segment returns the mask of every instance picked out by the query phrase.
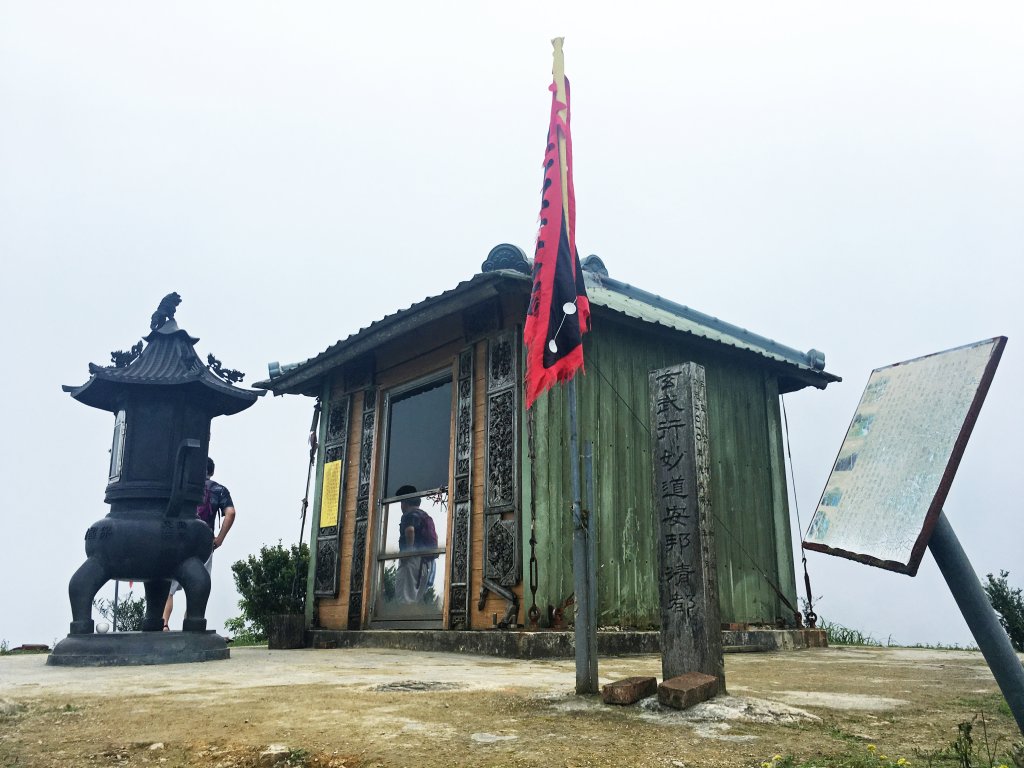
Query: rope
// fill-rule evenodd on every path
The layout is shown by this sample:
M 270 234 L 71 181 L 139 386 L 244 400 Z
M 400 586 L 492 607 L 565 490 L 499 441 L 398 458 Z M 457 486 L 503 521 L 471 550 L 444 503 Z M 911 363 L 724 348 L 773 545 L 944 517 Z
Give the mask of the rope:
M 788 424 L 788 417 L 786 409 L 784 396 L 780 395 L 780 399 L 782 408 L 783 422 L 786 441 L 786 450 L 789 463 L 790 475 L 791 482 L 793 489 L 793 496 L 794 506 L 798 522 L 798 529 L 802 532 L 806 533 L 803 527 L 800 514 L 793 462 L 791 452 L 791 448 Z
M 304 496 L 301 502 L 301 511 L 300 534 L 297 547 L 301 550 L 304 535 L 306 518 L 308 507 L 312 475 L 315 465 L 318 446 L 317 434 L 321 409 L 321 400 L 319 395 L 315 401 L 308 440 L 310 448 L 308 469 Z M 304 586 L 305 574 L 301 574 L 296 570 L 292 588 L 295 599 L 304 605 L 306 593 Z M 315 557 L 311 552 L 310 558 Z
M 613 392 L 623 404 L 637 423 L 650 435 L 648 427 L 637 415 L 633 410 L 629 402 L 625 400 L 608 378 L 604 376 L 599 367 L 592 361 L 588 361 L 588 365 L 594 369 L 598 374 L 608 385 Z
M 789 464 L 791 484 L 793 489 L 793 498 L 798 524 L 798 529 L 806 536 L 806 531 L 803 527 L 799 509 L 798 496 L 795 475 L 794 465 L 792 457 L 787 415 L 784 396 L 780 395 L 786 444 L 786 448 Z M 806 550 L 803 543 L 803 534 L 801 540 L 801 558 L 804 575 L 806 598 L 806 609 L 804 613 L 804 618 L 808 626 L 812 629 L 816 627 L 817 616 L 813 609 L 813 600 L 810 579 L 807 565 Z
M 714 508 L 712 508 L 712 515 L 719 525 L 727 534 L 747 559 L 752 567 L 758 572 L 783 603 L 798 617 L 800 613 L 785 596 L 779 587 L 758 564 L 751 554 L 744 547 L 741 540 L 733 533 L 729 527 L 718 515 Z M 649 427 L 640 419 L 627 401 L 622 396 L 608 378 L 602 372 L 592 359 L 587 361 L 587 365 L 597 372 L 600 377 L 624 405 L 638 425 L 650 436 Z M 806 576 L 806 558 L 804 558 L 805 578 L 809 588 L 809 580 Z M 788 444 L 788 426 L 787 428 L 787 446 Z M 811 617 L 816 618 L 812 612 Z
M 319 395 L 315 401 L 308 439 L 310 449 L 305 494 L 301 502 L 300 514 L 301 518 L 299 542 L 300 547 L 304 536 L 305 523 L 308 507 L 312 472 L 315 466 L 316 457 L 318 445 L 317 434 L 319 420 L 321 409 L 321 400 Z

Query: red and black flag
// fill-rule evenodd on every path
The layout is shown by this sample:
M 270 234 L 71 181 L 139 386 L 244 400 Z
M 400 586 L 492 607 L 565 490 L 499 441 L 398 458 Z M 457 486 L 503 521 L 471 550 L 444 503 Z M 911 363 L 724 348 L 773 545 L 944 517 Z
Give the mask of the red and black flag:
M 524 331 L 527 348 L 526 407 L 530 407 L 537 397 L 556 382 L 570 380 L 578 369 L 583 369 L 582 334 L 590 330 L 590 309 L 575 242 L 575 207 L 572 174 L 572 154 L 570 128 L 569 84 L 564 75 L 560 37 L 553 41 L 555 45 L 551 110 L 544 164 L 544 177 L 540 223 L 533 269 L 533 288 Z

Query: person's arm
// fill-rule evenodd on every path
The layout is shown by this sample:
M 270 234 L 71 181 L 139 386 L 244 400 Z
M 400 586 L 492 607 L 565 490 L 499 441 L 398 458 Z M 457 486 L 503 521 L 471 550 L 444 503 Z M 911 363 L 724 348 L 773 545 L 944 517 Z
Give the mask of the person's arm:
M 415 528 L 412 524 L 404 528 L 404 534 L 407 546 L 406 547 L 407 550 L 411 550 L 415 548 Z
M 223 517 L 219 532 L 214 539 L 214 549 L 220 548 L 226 536 L 233 524 L 235 517 L 235 507 L 229 506 L 223 510 Z

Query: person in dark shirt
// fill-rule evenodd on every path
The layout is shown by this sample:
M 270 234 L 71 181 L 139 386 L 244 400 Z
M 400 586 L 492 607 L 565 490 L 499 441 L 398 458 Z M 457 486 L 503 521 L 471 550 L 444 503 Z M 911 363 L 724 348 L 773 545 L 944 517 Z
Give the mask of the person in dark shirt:
M 396 575 L 396 600 L 402 603 L 421 603 L 434 579 L 434 566 L 435 554 L 425 556 L 407 556 L 400 559 Z M 420 507 L 421 499 L 413 497 L 401 500 L 400 505 L 402 513 L 399 523 L 399 548 L 401 552 L 411 552 L 430 549 L 437 546 L 437 541 L 429 541 L 433 526 L 428 524 L 429 516 Z M 396 495 L 401 496 L 416 492 L 416 487 L 409 485 L 404 485 L 397 490 Z
M 235 510 L 230 493 L 226 487 L 212 480 L 215 468 L 214 460 L 207 458 L 207 478 L 205 483 L 204 502 L 197 510 L 197 516 L 209 526 L 214 534 L 213 545 L 214 550 L 219 548 L 233 525 L 235 518 Z M 173 596 L 181 588 L 177 581 L 172 580 L 170 592 L 163 613 L 164 631 L 169 631 L 169 621 L 173 608 Z M 205 563 L 206 571 L 212 574 L 212 565 L 213 551 Z M 218 516 L 222 517 L 219 532 L 215 525 Z

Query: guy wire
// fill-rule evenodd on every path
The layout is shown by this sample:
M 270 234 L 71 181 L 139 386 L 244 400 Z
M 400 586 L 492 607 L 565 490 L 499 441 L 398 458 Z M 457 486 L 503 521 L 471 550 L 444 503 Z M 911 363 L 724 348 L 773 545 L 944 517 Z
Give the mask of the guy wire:
M 799 615 L 799 611 L 792 605 L 782 592 L 780 587 L 773 582 L 743 545 L 742 541 L 734 534 L 729 527 L 718 515 L 716 509 L 712 506 L 712 515 L 721 527 L 725 531 L 749 562 L 768 584 L 780 599 L 794 614 Z M 630 405 L 592 359 L 587 361 L 587 365 L 594 369 L 602 380 L 607 384 L 612 391 L 625 406 L 637 424 L 650 436 L 650 428 L 637 415 Z M 805 576 L 806 578 L 806 558 L 804 558 Z M 787 446 L 788 444 L 788 426 L 787 428 Z M 798 515 L 798 526 L 801 524 Z
M 801 533 L 801 558 L 804 575 L 806 598 L 806 605 L 805 618 L 811 629 L 816 628 L 817 616 L 813 608 L 813 599 L 806 555 L 803 539 L 807 532 L 803 527 L 800 514 L 794 464 L 792 457 L 787 414 L 784 395 L 780 395 L 785 435 L 787 456 L 789 461 L 790 477 L 793 493 L 794 506 L 798 521 L 798 529 Z

